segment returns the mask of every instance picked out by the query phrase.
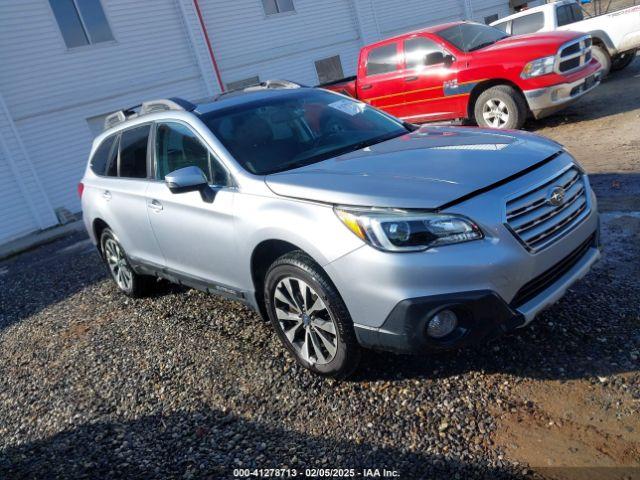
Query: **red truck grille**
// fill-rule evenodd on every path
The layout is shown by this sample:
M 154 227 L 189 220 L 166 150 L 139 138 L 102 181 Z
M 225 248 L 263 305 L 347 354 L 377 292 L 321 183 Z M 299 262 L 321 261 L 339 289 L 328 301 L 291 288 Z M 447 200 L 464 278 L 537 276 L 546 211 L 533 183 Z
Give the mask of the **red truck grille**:
M 591 52 L 592 40 L 590 36 L 585 36 L 574 40 L 573 40 L 563 45 L 558 52 L 558 57 L 556 62 L 557 66 L 557 71 L 562 74 L 569 73 L 585 66 L 591 61 Z

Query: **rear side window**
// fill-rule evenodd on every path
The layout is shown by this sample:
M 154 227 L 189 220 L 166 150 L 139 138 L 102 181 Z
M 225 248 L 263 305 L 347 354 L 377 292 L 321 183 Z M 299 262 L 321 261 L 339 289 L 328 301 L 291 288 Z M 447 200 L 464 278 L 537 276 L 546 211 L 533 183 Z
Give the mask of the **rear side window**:
M 514 35 L 521 35 L 536 32 L 543 28 L 544 24 L 544 16 L 542 12 L 538 12 L 532 14 L 513 19 L 512 21 L 511 34 Z
M 379 74 L 392 72 L 398 70 L 398 52 L 397 43 L 390 44 L 378 47 L 370 51 L 367 59 L 366 72 L 367 76 L 375 75 Z
M 121 136 L 120 149 L 119 176 L 129 178 L 147 178 L 147 149 L 148 137 L 150 130 L 150 125 L 143 126 L 124 131 Z
M 440 64 L 442 63 L 442 55 L 437 55 L 443 53 L 441 47 L 436 43 L 429 39 L 422 37 L 415 37 L 405 41 L 404 44 L 406 69 L 413 69 L 425 66 Z
M 110 157 L 116 136 L 115 135 L 105 139 L 99 146 L 96 150 L 91 160 L 90 165 L 92 171 L 98 175 L 104 175 L 106 170 L 107 164 L 109 163 Z
M 508 22 L 504 22 L 497 24 L 493 25 L 493 27 L 498 29 L 506 33 L 508 28 L 509 22 L 507 21 Z

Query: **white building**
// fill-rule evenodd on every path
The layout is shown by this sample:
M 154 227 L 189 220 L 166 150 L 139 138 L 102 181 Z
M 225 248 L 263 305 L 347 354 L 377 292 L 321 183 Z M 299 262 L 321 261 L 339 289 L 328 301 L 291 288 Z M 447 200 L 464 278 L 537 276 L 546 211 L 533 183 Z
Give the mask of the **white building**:
M 503 16 L 509 13 L 509 0 L 79 0 L 1 0 L 0 5 L 0 243 L 53 226 L 80 209 L 75 187 L 81 176 L 93 137 L 102 129 L 104 114 L 149 99 L 176 96 L 188 99 L 203 98 L 248 83 L 271 78 L 288 79 L 311 85 L 341 76 L 353 75 L 360 46 L 399 32 L 456 19 L 490 20 L 493 15 Z

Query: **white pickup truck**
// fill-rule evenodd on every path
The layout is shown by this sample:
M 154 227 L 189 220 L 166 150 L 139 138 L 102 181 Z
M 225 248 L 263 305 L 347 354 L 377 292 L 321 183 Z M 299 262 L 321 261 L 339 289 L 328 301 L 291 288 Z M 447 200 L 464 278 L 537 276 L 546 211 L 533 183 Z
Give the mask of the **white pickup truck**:
M 522 11 L 518 13 L 495 21 L 491 25 L 513 35 L 520 35 L 529 33 L 559 30 L 569 30 L 591 34 L 593 41 L 592 55 L 603 65 L 603 75 L 607 75 L 610 70 L 620 70 L 628 66 L 633 60 L 640 45 L 640 5 L 633 6 L 622 10 L 590 17 L 575 0 L 561 0 Z

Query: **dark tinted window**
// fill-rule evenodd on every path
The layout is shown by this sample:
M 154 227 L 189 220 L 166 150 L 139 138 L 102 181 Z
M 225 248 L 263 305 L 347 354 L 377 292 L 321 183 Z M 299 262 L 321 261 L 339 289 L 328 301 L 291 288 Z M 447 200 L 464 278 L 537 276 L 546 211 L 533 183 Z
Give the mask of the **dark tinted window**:
M 99 0 L 49 0 L 53 12 L 62 34 L 65 42 L 68 48 L 72 48 L 89 44 L 110 41 L 114 39 L 103 9 Z
M 367 75 L 373 75 L 392 72 L 398 69 L 397 60 L 397 44 L 395 43 L 373 49 L 369 53 L 367 61 L 366 70 Z
M 120 135 L 115 136 L 114 145 L 110 153 L 109 158 L 107 162 L 107 167 L 105 175 L 111 177 L 117 177 L 118 173 L 117 171 L 118 165 L 118 161 L 119 145 Z
M 293 0 L 262 0 L 265 13 L 269 15 L 294 11 Z
M 443 63 L 441 57 L 434 59 L 433 54 L 443 53 L 441 47 L 436 43 L 429 39 L 422 37 L 415 37 L 405 41 L 404 44 L 406 69 L 411 69 L 431 65 L 439 64 Z
M 211 154 L 209 150 L 200 140 L 194 132 L 184 125 L 176 123 L 159 124 L 156 133 L 156 178 L 162 180 L 168 174 L 178 169 L 190 166 L 198 166 L 206 175 L 209 182 L 215 185 L 225 185 L 229 184 L 227 172 Z
M 143 126 L 124 131 L 121 136 L 120 149 L 119 176 L 130 178 L 147 178 L 147 147 L 150 125 Z
M 99 175 L 104 175 L 106 168 L 108 161 L 109 163 L 110 156 L 116 135 L 109 137 L 102 142 L 96 150 L 90 162 L 91 168 L 93 172 Z
M 584 20 L 584 14 L 581 8 L 578 4 L 571 4 L 567 5 L 562 5 L 557 7 L 557 22 L 558 26 L 562 26 L 571 24 L 580 21 Z
M 512 26 L 511 33 L 514 35 L 519 35 L 537 32 L 539 30 L 543 28 L 544 24 L 544 16 L 542 12 L 538 12 L 532 14 L 526 15 L 522 17 L 516 18 L 512 20 Z
M 508 36 L 502 31 L 496 28 L 486 25 L 471 23 L 462 23 L 437 32 L 437 35 L 449 42 L 457 48 L 465 52 L 473 51 L 490 45 Z

